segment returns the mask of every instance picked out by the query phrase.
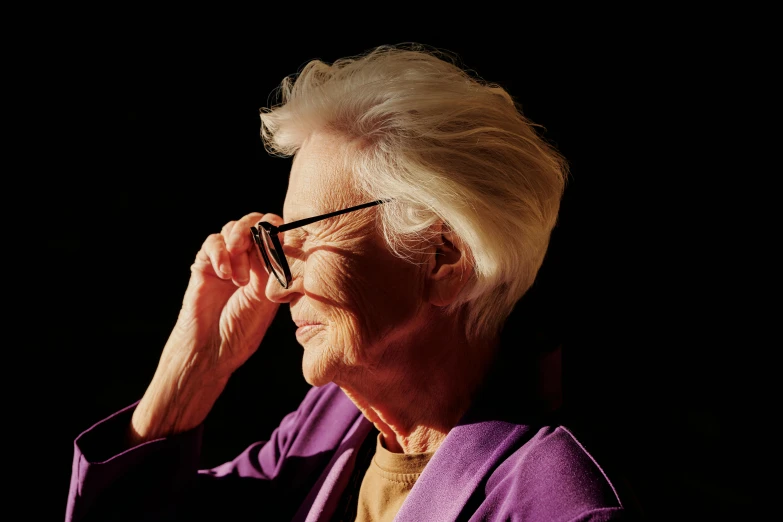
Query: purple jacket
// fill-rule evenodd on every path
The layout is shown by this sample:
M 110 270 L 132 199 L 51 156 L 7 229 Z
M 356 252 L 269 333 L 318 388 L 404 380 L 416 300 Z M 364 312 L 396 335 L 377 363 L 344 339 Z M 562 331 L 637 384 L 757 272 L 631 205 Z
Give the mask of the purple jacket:
M 285 417 L 268 441 L 252 444 L 235 459 L 213 469 L 197 469 L 203 428 L 129 448 L 121 446 L 135 403 L 103 420 L 79 435 L 74 444 L 74 459 L 65 521 L 107 520 L 288 520 L 314 522 L 331 520 L 354 466 L 357 450 L 374 427 L 335 384 L 310 389 L 298 409 Z M 611 481 L 584 447 L 566 427 L 510 422 L 495 415 L 483 416 L 474 408 L 448 435 L 412 489 L 395 520 L 419 522 L 456 521 L 593 521 L 624 520 L 625 511 Z

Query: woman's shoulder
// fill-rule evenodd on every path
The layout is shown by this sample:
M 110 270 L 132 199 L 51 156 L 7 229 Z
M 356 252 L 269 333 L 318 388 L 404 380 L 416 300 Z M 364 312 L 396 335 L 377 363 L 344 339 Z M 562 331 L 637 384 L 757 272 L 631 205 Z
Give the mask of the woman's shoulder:
M 596 458 L 571 430 L 563 425 L 548 425 L 530 429 L 527 436 L 520 440 L 516 448 L 503 459 L 487 479 L 488 496 L 512 498 L 543 511 L 562 512 L 565 508 L 575 513 L 603 512 L 623 509 L 623 502 L 613 480 Z
M 625 515 L 625 508 L 611 480 L 584 444 L 564 425 L 553 423 L 516 422 L 495 418 L 474 418 L 453 428 L 436 452 L 415 486 L 416 491 L 427 495 L 412 495 L 405 513 L 418 520 L 433 519 L 433 510 L 443 508 L 431 505 L 431 498 L 449 498 L 449 510 L 470 513 L 483 520 L 508 520 L 518 518 L 523 512 L 528 520 L 616 520 Z

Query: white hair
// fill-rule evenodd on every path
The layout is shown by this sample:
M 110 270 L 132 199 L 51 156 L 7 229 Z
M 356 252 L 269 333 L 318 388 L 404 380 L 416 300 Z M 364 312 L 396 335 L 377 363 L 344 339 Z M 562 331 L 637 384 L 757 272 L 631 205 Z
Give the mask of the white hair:
M 261 135 L 268 153 L 279 156 L 294 156 L 309 135 L 317 131 L 338 132 L 356 144 L 349 160 L 358 186 L 371 199 L 394 198 L 393 202 L 378 207 L 381 229 L 392 251 L 404 257 L 407 238 L 424 235 L 435 223 L 442 222 L 463 242 L 475 273 L 447 312 L 466 308 L 468 338 L 497 335 L 516 303 L 532 285 L 545 256 L 568 175 L 567 161 L 535 131 L 538 126 L 527 119 L 505 88 L 474 76 L 444 53 L 416 44 L 378 47 L 361 55 L 337 60 L 331 64 L 312 59 L 297 73 L 284 78 L 277 91 L 278 104 L 261 109 Z

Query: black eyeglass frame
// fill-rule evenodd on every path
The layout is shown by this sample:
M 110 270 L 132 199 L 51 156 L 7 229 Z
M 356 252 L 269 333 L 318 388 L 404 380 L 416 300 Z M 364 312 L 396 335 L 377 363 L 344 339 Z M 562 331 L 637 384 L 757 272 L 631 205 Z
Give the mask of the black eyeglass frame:
M 288 289 L 292 281 L 292 277 L 288 263 L 278 236 L 279 233 L 298 228 L 333 217 L 355 211 L 382 204 L 392 200 L 390 199 L 380 199 L 344 209 L 309 218 L 298 220 L 278 226 L 272 224 L 264 221 L 259 221 L 256 226 L 251 227 L 251 233 L 257 248 L 261 255 L 268 273 L 273 274 L 284 289 Z M 276 250 L 282 254 L 282 260 L 278 255 L 278 262 L 284 273 L 285 281 L 281 280 L 268 257 L 261 235 L 261 230 L 266 233 Z

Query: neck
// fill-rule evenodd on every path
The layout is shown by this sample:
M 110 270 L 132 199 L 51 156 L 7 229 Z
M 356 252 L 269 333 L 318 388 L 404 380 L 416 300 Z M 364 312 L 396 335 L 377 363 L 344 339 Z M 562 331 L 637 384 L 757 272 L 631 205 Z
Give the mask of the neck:
M 468 342 L 457 322 L 445 321 L 437 330 L 419 331 L 405 340 L 386 347 L 382 360 L 371 368 L 357 368 L 334 380 L 380 432 L 384 446 L 392 452 L 405 453 L 434 452 L 467 410 L 488 371 L 497 347 L 497 339 Z

